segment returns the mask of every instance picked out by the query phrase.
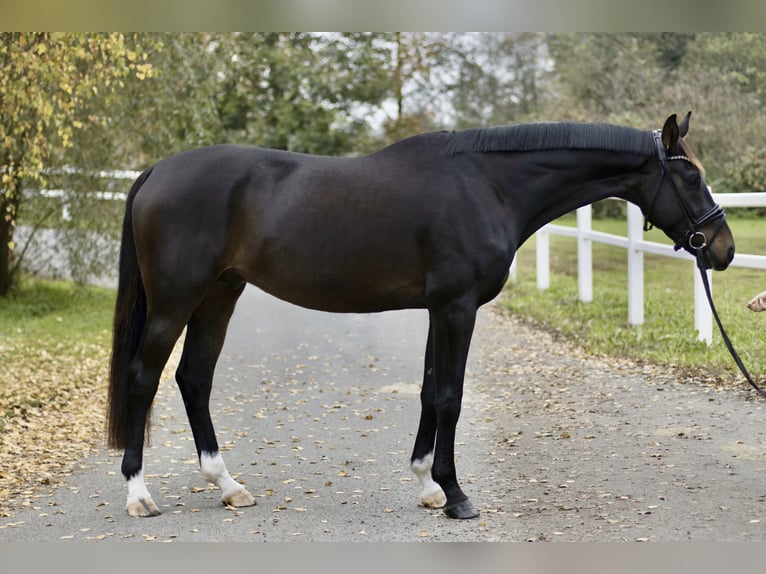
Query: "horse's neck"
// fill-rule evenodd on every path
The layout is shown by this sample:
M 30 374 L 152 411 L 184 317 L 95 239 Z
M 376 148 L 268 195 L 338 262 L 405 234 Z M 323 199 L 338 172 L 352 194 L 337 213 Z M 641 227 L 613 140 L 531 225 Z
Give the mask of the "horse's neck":
M 496 172 L 502 180 L 494 182 L 505 196 L 510 216 L 515 218 L 521 231 L 520 244 L 541 227 L 553 220 L 578 208 L 609 197 L 618 197 L 637 202 L 639 184 L 646 176 L 647 158 L 630 154 L 617 154 L 591 150 L 587 151 L 572 151 L 538 152 L 525 158 L 508 159 L 509 166 Z

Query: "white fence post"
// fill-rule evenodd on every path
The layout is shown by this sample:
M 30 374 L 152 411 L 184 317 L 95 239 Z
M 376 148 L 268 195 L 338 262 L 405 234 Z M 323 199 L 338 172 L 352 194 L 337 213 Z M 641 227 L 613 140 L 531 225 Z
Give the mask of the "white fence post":
M 713 322 L 712 313 L 709 306 L 701 277 L 695 263 L 694 284 L 694 310 L 695 328 L 698 333 L 697 339 L 704 342 L 708 345 L 712 344 L 713 326 Z M 705 270 L 710 287 L 712 296 L 712 270 Z
M 509 280 L 514 281 L 517 279 L 518 267 L 518 251 L 514 256 L 509 269 Z
M 592 240 L 587 235 L 591 230 L 592 212 L 591 205 L 587 205 L 577 209 L 577 243 L 578 265 L 578 280 L 579 300 L 582 302 L 591 302 L 593 298 L 592 245 Z
M 638 242 L 643 240 L 643 216 L 639 207 L 631 203 L 627 203 L 627 219 L 628 247 L 627 251 L 628 261 L 627 265 L 628 283 L 628 324 L 633 325 L 640 325 L 644 323 L 644 260 L 643 251 L 638 247 Z
M 549 247 L 551 234 L 578 238 L 578 284 L 580 301 L 592 301 L 592 242 L 596 241 L 628 249 L 628 321 L 632 326 L 644 323 L 644 252 L 658 255 L 684 259 L 695 265 L 694 259 L 684 252 L 676 252 L 670 245 L 644 241 L 642 226 L 643 217 L 638 207 L 628 203 L 628 237 L 593 231 L 591 230 L 590 207 L 578 209 L 577 216 L 578 224 L 577 229 L 567 226 L 549 224 L 537 231 L 537 284 L 539 289 L 547 289 L 550 285 L 550 262 Z M 695 268 L 694 279 L 694 303 L 695 327 L 698 333 L 697 339 L 711 345 L 713 332 L 713 319 L 700 277 Z M 713 194 L 713 199 L 723 207 L 766 207 L 766 192 L 731 194 Z M 737 253 L 732 261 L 731 266 L 766 270 L 766 256 Z M 707 270 L 707 276 L 712 286 L 712 273 Z
M 549 245 L 549 241 L 550 235 L 544 227 L 536 232 L 536 265 L 537 285 L 538 289 L 543 290 L 548 289 L 550 285 Z

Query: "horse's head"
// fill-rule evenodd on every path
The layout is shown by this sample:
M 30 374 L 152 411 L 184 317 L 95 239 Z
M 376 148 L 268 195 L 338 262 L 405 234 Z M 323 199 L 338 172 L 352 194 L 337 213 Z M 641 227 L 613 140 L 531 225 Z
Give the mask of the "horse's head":
M 667 119 L 662 129 L 654 133 L 657 154 L 660 166 L 660 183 L 643 209 L 648 222 L 663 230 L 674 242 L 677 250 L 682 248 L 696 257 L 704 267 L 723 271 L 734 257 L 734 240 L 725 219 L 725 212 L 716 204 L 704 179 L 704 169 L 684 139 L 689 127 L 690 111 L 679 125 L 675 113 Z

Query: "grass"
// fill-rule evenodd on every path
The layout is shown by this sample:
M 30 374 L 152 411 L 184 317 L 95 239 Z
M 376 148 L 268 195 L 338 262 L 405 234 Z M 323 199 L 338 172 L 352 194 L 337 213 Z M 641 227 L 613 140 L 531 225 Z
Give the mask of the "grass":
M 76 287 L 67 282 L 24 279 L 19 288 L 0 300 L 0 432 L 8 420 L 15 416 L 25 417 L 38 407 L 51 404 L 56 408 L 66 408 L 60 402 L 62 398 L 85 395 L 96 390 L 100 393 L 104 390 L 107 352 L 111 336 L 111 316 L 114 304 L 114 290 Z
M 110 337 L 111 321 L 115 294 L 114 290 L 94 287 L 78 287 L 69 282 L 24 278 L 19 288 L 10 292 L 8 296 L 0 298 L 0 337 L 6 342 L 8 338 L 46 345 L 59 342 L 74 341 L 96 344 L 108 342 Z
M 627 322 L 627 255 L 624 249 L 597 243 L 593 244 L 594 277 L 592 303 L 580 303 L 577 298 L 577 268 L 576 239 L 551 236 L 551 287 L 544 291 L 537 290 L 536 283 L 534 237 L 521 249 L 517 257 L 517 280 L 508 283 L 501 300 L 508 309 L 573 340 L 592 353 L 612 355 L 676 366 L 716 377 L 736 377 L 736 368 L 715 326 L 712 346 L 697 341 L 693 313 L 693 275 L 696 271 L 692 262 L 645 254 L 645 324 L 631 327 Z M 766 271 L 731 267 L 726 271 L 713 273 L 713 296 L 722 321 L 739 353 L 756 380 L 763 380 L 766 369 L 766 314 L 755 314 L 746 308 L 747 301 L 766 288 Z M 766 235 L 763 222 L 752 218 L 731 218 L 729 222 L 739 253 L 766 254 Z M 626 223 L 618 220 L 594 220 L 593 229 L 625 236 Z M 670 242 L 660 231 L 654 230 L 645 234 L 645 239 L 666 243 Z M 567 216 L 556 223 L 576 226 L 574 216 Z

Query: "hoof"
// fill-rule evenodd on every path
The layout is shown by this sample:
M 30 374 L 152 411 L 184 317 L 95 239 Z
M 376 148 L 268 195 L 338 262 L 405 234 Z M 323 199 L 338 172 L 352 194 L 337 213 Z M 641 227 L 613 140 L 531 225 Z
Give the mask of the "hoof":
M 257 505 L 255 498 L 244 488 L 222 498 L 222 503 L 225 505 L 239 508 L 240 507 L 245 507 Z
M 161 512 L 151 498 L 141 498 L 133 502 L 129 502 L 126 508 L 129 516 L 136 517 L 150 517 L 159 516 Z
M 479 515 L 470 501 L 471 500 L 467 500 L 447 506 L 444 509 L 445 514 L 450 518 L 457 519 L 470 519 L 478 517 Z
M 444 507 L 447 501 L 446 496 L 441 488 L 435 483 L 432 485 L 436 488 L 425 488 L 420 495 L 422 505 L 429 508 L 440 508 Z

